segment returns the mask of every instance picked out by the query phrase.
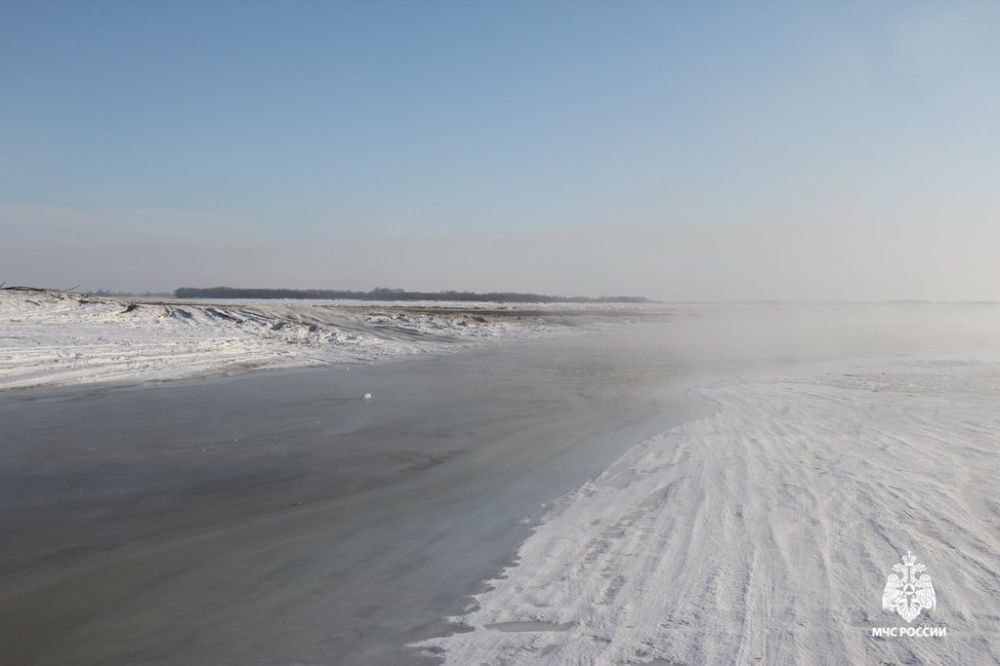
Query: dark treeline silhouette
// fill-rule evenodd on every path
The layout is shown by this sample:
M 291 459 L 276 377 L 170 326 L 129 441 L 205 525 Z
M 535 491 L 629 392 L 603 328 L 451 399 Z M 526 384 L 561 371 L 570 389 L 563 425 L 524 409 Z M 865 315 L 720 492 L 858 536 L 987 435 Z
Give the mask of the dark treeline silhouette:
M 527 293 L 503 292 L 478 293 L 465 291 L 419 292 L 385 288 L 377 288 L 368 292 L 344 290 L 322 290 L 233 288 L 227 287 L 195 288 L 183 287 L 174 291 L 175 298 L 205 298 L 228 299 L 244 298 L 265 299 L 337 299 L 391 301 L 450 301 L 528 303 L 647 303 L 651 300 L 641 297 L 619 296 L 603 296 L 595 298 L 581 297 L 562 297 Z

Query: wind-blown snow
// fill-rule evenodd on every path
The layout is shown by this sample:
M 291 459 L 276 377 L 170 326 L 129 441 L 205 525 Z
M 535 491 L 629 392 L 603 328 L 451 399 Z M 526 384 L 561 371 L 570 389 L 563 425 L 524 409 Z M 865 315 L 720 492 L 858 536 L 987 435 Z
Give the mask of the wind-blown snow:
M 268 301 L 230 300 L 214 302 L 133 302 L 110 298 L 89 298 L 65 292 L 0 289 L 0 389 L 93 382 L 163 380 L 260 367 L 289 367 L 355 361 L 367 361 L 465 347 L 496 339 L 542 335 L 600 319 L 569 315 L 587 314 L 587 306 L 553 308 L 541 314 L 536 306 L 521 308 L 493 304 L 393 303 L 364 304 L 327 301 Z
M 477 608 L 456 620 L 473 630 L 419 644 L 452 664 L 721 664 L 1000 663 L 1000 447 L 1000 366 L 994 361 L 936 359 L 843 369 L 839 373 L 707 387 L 697 391 L 718 407 L 713 416 L 693 421 L 637 445 L 599 477 L 561 499 L 520 549 L 517 563 L 477 598 Z M 925 564 L 937 590 L 937 608 L 918 617 L 912 624 L 881 608 L 881 592 L 892 567 L 909 550 Z M 872 626 L 944 626 L 948 637 L 872 638 Z

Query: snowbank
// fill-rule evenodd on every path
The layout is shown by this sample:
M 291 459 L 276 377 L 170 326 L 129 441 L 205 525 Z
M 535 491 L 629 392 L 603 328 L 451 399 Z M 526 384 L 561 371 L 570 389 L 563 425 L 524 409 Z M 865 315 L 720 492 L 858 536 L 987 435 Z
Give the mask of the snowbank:
M 318 301 L 258 301 L 182 302 L 170 299 L 132 302 L 113 298 L 90 298 L 67 292 L 0 289 L 0 389 L 93 382 L 163 380 L 263 367 L 290 367 L 340 362 L 365 361 L 464 347 L 499 338 L 530 337 L 563 330 L 623 311 L 583 306 L 541 312 L 537 306 L 514 307 L 485 304 L 398 304 Z

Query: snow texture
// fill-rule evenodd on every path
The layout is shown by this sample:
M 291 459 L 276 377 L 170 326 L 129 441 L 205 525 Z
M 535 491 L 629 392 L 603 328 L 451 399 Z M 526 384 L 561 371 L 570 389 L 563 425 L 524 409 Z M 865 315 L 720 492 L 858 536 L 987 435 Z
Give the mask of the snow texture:
M 517 562 L 477 597 L 474 610 L 453 620 L 472 629 L 418 644 L 451 664 L 695 664 L 1000 663 L 1000 507 L 995 490 L 1000 487 L 1000 366 L 994 361 L 912 358 L 797 377 L 778 377 L 696 389 L 718 409 L 709 417 L 689 422 L 635 446 L 597 478 L 561 499 L 520 549 Z M 882 592 L 892 568 L 909 550 L 921 559 L 937 590 L 937 606 L 914 620 L 912 626 L 947 627 L 947 637 L 872 638 L 872 627 L 906 625 L 894 612 L 882 610 Z

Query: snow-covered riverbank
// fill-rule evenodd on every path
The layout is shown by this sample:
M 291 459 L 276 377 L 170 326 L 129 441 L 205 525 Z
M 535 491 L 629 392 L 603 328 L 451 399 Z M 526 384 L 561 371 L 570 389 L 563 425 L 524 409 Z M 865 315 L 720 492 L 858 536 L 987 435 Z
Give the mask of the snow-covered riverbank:
M 174 379 L 264 367 L 286 367 L 365 361 L 465 347 L 492 340 L 543 335 L 614 318 L 635 309 L 610 306 L 559 306 L 542 311 L 536 306 L 501 306 L 494 304 L 414 303 L 405 304 L 316 301 L 223 301 L 127 300 L 115 298 L 92 298 L 62 291 L 0 290 L 0 389 L 113 381 L 122 382 Z
M 993 357 L 926 357 L 848 364 L 802 377 L 775 377 L 697 389 L 698 393 L 717 406 L 717 412 L 640 443 L 597 478 L 561 499 L 519 551 L 518 561 L 477 598 L 478 607 L 456 620 L 473 630 L 422 643 L 451 664 L 691 664 L 1000 663 L 1000 517 L 995 491 L 1000 485 L 1000 363 Z M 910 550 L 926 568 L 937 589 L 937 605 L 914 620 L 912 626 L 946 627 L 947 637 L 872 638 L 871 627 L 911 625 L 881 605 L 888 574 Z

